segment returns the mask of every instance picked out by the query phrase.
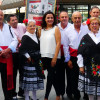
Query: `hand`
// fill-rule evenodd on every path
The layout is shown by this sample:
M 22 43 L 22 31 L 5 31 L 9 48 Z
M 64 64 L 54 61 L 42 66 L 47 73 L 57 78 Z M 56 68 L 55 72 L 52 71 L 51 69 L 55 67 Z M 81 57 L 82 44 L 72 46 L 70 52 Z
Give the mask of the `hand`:
M 9 58 L 11 50 L 12 49 L 8 48 L 6 49 L 1 51 L 0 56 L 2 56 L 4 58 Z
M 27 57 L 27 62 L 30 63 L 31 61 L 31 57 L 29 57 L 28 59 Z
M 70 59 L 68 62 L 69 69 L 70 67 L 72 69 L 73 68 L 72 61 Z
M 84 67 L 80 67 L 80 71 L 83 75 L 84 73 Z
M 53 58 L 51 62 L 51 66 L 54 67 L 56 64 L 57 59 L 55 58 Z

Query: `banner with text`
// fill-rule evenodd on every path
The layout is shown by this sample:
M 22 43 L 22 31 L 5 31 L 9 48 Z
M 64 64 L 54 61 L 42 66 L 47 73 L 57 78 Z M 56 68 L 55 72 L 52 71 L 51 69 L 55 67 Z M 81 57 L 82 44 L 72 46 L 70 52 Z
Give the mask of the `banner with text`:
M 26 5 L 26 18 L 31 19 L 37 20 L 36 21 L 36 25 L 40 26 L 42 21 L 43 14 L 47 11 L 49 10 L 53 12 L 55 12 L 55 10 L 56 0 L 27 0 Z

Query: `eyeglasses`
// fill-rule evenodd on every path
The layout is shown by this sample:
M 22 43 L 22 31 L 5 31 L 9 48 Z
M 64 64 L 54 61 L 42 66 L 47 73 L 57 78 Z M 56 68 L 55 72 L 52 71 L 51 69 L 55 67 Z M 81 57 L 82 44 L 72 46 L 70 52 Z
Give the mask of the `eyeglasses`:
M 90 23 L 92 26 L 100 24 L 98 23 Z

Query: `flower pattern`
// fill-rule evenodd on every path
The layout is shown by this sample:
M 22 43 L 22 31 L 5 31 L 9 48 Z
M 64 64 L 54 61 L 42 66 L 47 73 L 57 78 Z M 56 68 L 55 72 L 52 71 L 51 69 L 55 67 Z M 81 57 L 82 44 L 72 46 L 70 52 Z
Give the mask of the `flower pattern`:
M 92 58 L 91 66 L 92 64 L 91 68 L 93 77 L 94 76 L 96 76 L 100 77 L 100 65 L 96 64 L 95 65 L 94 58 Z

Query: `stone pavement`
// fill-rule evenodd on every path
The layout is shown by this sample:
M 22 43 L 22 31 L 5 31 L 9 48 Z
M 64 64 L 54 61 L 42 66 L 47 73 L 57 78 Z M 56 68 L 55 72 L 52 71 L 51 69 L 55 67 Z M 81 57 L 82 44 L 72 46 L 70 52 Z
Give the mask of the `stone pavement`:
M 37 99 L 42 100 L 44 100 L 45 89 L 46 83 L 46 78 L 44 81 L 44 90 L 38 90 L 37 93 Z M 55 92 L 53 86 L 48 100 L 55 100 L 56 96 Z M 1 75 L 0 77 L 0 100 L 4 100 L 3 91 L 2 93 L 2 89 L 1 86 L 2 88 L 1 83 Z M 18 76 L 20 75 L 17 75 L 17 87 L 20 85 L 18 84 L 19 82 L 18 83 L 19 77 Z M 69 100 L 66 95 L 65 93 L 64 98 L 64 100 Z M 82 92 L 81 95 L 81 99 L 79 100 L 84 100 L 82 99 L 83 95 Z M 47 74 L 46 70 L 45 72 L 45 76 Z M 17 90 L 18 92 L 18 87 Z M 31 92 L 30 95 L 31 97 Z M 21 100 L 23 99 L 18 99 Z

